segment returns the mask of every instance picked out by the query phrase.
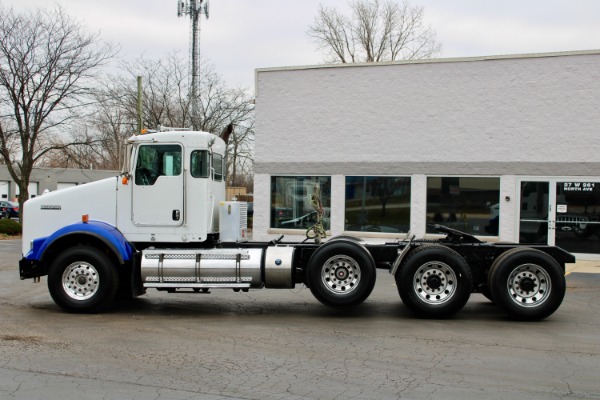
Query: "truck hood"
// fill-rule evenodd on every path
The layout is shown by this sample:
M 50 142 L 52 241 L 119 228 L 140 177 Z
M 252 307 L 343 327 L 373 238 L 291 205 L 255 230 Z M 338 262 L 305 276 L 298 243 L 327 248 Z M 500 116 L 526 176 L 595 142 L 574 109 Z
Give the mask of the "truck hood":
M 90 220 L 102 221 L 114 226 L 116 225 L 116 208 L 118 176 L 69 188 L 62 189 L 44 194 L 26 201 L 23 208 L 23 232 L 22 247 L 23 255 L 27 255 L 32 240 L 46 237 L 66 225 L 81 221 L 82 215 L 87 214 Z

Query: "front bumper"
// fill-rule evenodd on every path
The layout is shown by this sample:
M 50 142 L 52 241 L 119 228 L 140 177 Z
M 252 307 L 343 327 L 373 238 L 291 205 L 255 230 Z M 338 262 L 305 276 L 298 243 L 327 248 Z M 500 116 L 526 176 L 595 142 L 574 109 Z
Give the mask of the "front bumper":
M 27 279 L 39 277 L 49 274 L 47 268 L 43 265 L 37 260 L 22 258 L 19 262 L 19 270 L 21 279 Z

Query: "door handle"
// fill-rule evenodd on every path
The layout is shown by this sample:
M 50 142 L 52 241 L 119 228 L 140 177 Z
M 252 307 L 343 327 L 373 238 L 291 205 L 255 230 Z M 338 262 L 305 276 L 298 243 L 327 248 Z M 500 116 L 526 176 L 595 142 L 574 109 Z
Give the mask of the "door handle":
M 180 219 L 180 210 L 173 210 L 172 215 L 172 219 L 175 221 L 179 221 Z

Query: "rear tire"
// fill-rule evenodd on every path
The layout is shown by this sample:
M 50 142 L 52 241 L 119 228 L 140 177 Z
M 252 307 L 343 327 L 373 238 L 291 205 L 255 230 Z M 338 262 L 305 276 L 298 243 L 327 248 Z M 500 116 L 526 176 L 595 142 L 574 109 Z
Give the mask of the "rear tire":
M 55 258 L 50 267 L 48 278 L 48 287 L 52 298 L 59 307 L 68 312 L 85 313 L 93 313 L 101 311 L 110 306 L 115 298 L 119 285 L 118 273 L 111 264 L 110 259 L 96 248 L 88 246 L 77 246 L 64 251 Z
M 563 270 L 556 260 L 544 252 L 529 248 L 515 248 L 503 253 L 492 266 L 489 276 L 489 284 L 494 302 L 511 316 L 517 319 L 530 321 L 544 319 L 556 311 L 562 302 L 566 291 L 566 281 Z
M 472 275 L 470 269 L 462 256 L 455 251 L 445 246 L 439 245 L 421 245 L 410 252 L 396 274 L 396 282 L 399 294 L 403 302 L 411 311 L 420 316 L 428 318 L 442 318 L 451 316 L 461 310 L 469 299 L 472 289 Z
M 311 292 L 322 303 L 333 308 L 349 308 L 362 303 L 371 293 L 374 287 L 376 278 L 376 268 L 372 256 L 361 244 L 354 241 L 339 239 L 325 244 L 316 250 L 309 262 L 307 274 L 307 279 Z

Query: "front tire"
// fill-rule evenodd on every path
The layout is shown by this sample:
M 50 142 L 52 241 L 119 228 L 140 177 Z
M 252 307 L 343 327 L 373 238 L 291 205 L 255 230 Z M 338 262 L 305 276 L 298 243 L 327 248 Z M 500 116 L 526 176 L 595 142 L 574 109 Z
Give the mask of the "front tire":
M 322 303 L 333 308 L 349 308 L 362 303 L 371 293 L 374 287 L 376 278 L 376 268 L 372 256 L 360 243 L 343 239 L 339 239 L 325 244 L 315 251 L 309 262 L 307 274 L 307 279 L 311 292 Z
M 111 264 L 110 259 L 96 248 L 88 246 L 79 246 L 65 250 L 56 257 L 51 265 L 48 277 L 48 287 L 52 298 L 59 307 L 68 312 L 85 313 L 93 313 L 101 311 L 110 306 L 115 298 L 119 285 L 118 273 Z
M 420 316 L 428 318 L 442 318 L 451 316 L 461 310 L 469 299 L 472 288 L 472 276 L 471 271 L 463 257 L 455 251 L 445 246 L 439 245 L 421 245 L 410 252 L 396 274 L 396 280 L 398 291 L 403 302 L 411 311 Z
M 556 260 L 544 252 L 529 248 L 515 248 L 502 254 L 492 266 L 489 277 L 489 284 L 492 296 L 497 304 L 511 316 L 521 320 L 541 320 L 555 312 L 561 304 L 566 292 L 566 281 L 563 270 Z

